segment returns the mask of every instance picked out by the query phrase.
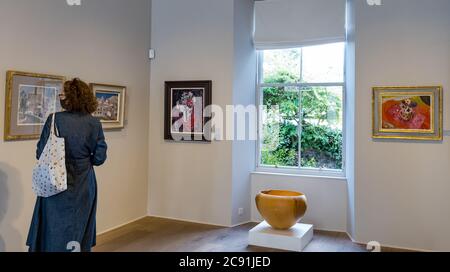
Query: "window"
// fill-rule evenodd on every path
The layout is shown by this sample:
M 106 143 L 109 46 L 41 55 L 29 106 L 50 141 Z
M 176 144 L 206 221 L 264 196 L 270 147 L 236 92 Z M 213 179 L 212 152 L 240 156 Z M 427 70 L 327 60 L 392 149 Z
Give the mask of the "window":
M 276 50 L 264 50 L 259 52 L 259 79 L 258 86 L 260 97 L 260 104 L 265 106 L 260 118 L 259 164 L 259 168 L 267 168 L 290 169 L 313 172 L 342 173 L 344 163 L 343 150 L 343 119 L 345 83 L 344 79 L 345 43 L 334 43 L 324 45 L 299 48 Z

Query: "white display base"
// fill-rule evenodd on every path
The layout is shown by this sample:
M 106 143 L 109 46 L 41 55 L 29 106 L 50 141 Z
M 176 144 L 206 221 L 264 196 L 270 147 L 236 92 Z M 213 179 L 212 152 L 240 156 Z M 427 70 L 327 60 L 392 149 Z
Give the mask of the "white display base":
M 309 244 L 313 237 L 313 225 L 303 224 L 297 224 L 289 230 L 275 230 L 265 221 L 249 231 L 249 245 L 270 248 L 292 251 L 301 252 Z

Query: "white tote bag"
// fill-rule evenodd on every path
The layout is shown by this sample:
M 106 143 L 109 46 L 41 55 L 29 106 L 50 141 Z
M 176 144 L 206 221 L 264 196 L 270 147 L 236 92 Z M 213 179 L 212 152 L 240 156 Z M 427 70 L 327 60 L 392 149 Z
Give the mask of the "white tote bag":
M 67 190 L 67 174 L 65 162 L 65 142 L 64 138 L 58 138 L 59 133 L 56 127 L 55 120 L 55 114 L 52 115 L 51 131 L 47 142 L 38 162 L 33 171 L 33 190 L 37 196 L 44 197 L 50 197 Z

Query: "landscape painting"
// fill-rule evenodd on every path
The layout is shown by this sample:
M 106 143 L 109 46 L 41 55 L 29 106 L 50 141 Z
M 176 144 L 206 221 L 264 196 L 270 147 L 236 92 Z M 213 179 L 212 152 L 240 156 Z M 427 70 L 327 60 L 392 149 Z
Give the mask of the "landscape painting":
M 17 118 L 17 122 L 18 126 L 44 125 L 47 118 L 50 114 L 56 112 L 57 98 L 57 88 L 53 87 L 47 87 L 27 85 L 19 85 L 19 96 Z
M 38 139 L 48 116 L 53 113 L 63 111 L 59 99 L 59 95 L 62 91 L 65 78 L 62 76 L 16 71 L 8 71 L 6 77 L 5 121 L 4 136 L 4 141 L 27 140 L 31 140 Z
M 97 110 L 92 115 L 100 120 L 105 130 L 114 130 L 123 129 L 125 126 L 125 107 L 126 87 L 108 84 L 92 83 L 90 86 L 97 100 L 98 104 Z
M 96 91 L 96 97 L 98 104 L 97 110 L 94 114 L 94 116 L 105 122 L 117 122 L 119 117 L 119 93 L 114 93 L 103 91 Z

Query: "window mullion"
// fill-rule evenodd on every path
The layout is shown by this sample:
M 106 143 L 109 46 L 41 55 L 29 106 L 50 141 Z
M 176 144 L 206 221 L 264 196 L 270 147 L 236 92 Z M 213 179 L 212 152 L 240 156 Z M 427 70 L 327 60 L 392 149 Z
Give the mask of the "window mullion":
M 264 56 L 264 52 L 258 52 L 257 59 L 257 70 L 258 70 L 256 79 L 257 83 L 257 91 L 256 98 L 258 105 L 257 115 L 258 120 L 257 129 L 257 146 L 256 150 L 257 154 L 257 162 L 256 167 L 260 167 L 262 164 L 262 155 L 261 157 L 262 151 L 264 138 L 263 131 L 263 125 L 262 114 L 261 110 L 263 105 L 264 93 L 263 94 L 264 87 L 262 87 L 263 79 L 263 72 Z
M 301 150 L 302 146 L 301 144 L 302 136 L 302 128 L 303 130 L 302 123 L 303 119 L 302 121 L 303 116 L 302 111 L 303 113 L 302 102 L 302 87 L 298 87 L 298 97 L 299 101 L 298 105 L 299 109 L 298 113 L 299 115 L 298 120 L 299 118 L 299 124 L 297 129 L 298 131 L 298 168 L 301 169 L 302 167 L 301 162 L 302 154 Z M 300 66 L 299 64 L 300 70 L 300 77 L 299 75 L 300 81 L 300 85 L 303 81 L 303 49 L 300 49 Z
M 301 150 L 302 146 L 301 144 L 302 136 L 302 128 L 303 130 L 302 123 L 303 117 L 302 98 L 302 90 L 300 87 L 298 90 L 299 103 L 298 104 L 299 109 L 298 111 L 299 117 L 298 115 L 299 124 L 297 129 L 298 133 L 298 168 L 301 169 L 302 167 L 301 162 L 302 154 Z

